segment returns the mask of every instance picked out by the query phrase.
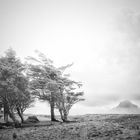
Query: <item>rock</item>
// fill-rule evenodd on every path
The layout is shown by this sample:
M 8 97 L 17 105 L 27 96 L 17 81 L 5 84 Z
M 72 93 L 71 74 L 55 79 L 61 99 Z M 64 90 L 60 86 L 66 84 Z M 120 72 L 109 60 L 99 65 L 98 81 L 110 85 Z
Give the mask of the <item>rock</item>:
M 2 125 L 4 126 L 0 125 L 0 129 L 5 129 L 9 127 Z
M 16 139 L 17 137 L 17 135 L 14 131 L 13 135 L 13 139 Z
M 13 128 L 14 126 L 14 124 L 9 122 L 5 123 L 0 123 L 0 129 L 4 129 Z
M 39 122 L 38 118 L 35 116 L 29 116 L 26 121 L 26 122 L 37 123 Z
M 19 128 L 22 127 L 22 124 L 18 122 L 17 122 L 14 124 L 15 128 Z

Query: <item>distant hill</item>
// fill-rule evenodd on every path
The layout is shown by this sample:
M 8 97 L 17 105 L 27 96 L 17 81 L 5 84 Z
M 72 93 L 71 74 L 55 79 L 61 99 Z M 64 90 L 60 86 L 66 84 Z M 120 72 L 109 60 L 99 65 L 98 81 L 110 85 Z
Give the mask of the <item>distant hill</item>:
M 125 101 L 121 101 L 118 106 L 117 106 L 112 109 L 111 109 L 110 113 L 117 114 L 140 114 L 140 108 L 139 107 L 128 100 L 123 100 Z

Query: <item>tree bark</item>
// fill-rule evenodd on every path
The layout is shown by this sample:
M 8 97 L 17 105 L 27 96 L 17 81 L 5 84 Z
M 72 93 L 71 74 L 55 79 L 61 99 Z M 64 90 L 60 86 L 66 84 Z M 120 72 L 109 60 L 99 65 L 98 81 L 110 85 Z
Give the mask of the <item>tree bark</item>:
M 60 115 L 61 115 L 61 119 L 64 120 L 64 118 L 63 113 L 61 109 L 59 109 Z
M 64 110 L 64 114 L 63 121 L 66 122 L 68 121 L 68 117 L 67 119 L 68 115 L 68 114 L 66 110 Z
M 51 116 L 51 121 L 56 121 L 55 117 L 54 108 L 55 106 L 54 101 L 51 101 L 50 104 Z
M 8 113 L 9 115 L 8 110 L 8 105 L 7 107 L 6 103 L 4 103 L 4 119 L 5 123 L 8 123 Z
M 51 92 L 50 105 L 51 117 L 51 121 L 58 121 L 55 119 L 55 115 L 54 111 L 55 107 L 54 94 L 55 93 Z
M 9 116 L 13 121 L 15 123 L 19 122 L 18 121 L 15 116 L 12 110 L 11 112 L 9 109 Z
M 15 127 L 20 127 L 21 125 L 17 119 L 16 118 L 14 114 L 14 112 L 9 110 L 9 117 L 13 120 Z
M 21 123 L 25 123 L 24 122 L 23 112 L 17 107 L 17 110 L 18 114 L 21 119 Z

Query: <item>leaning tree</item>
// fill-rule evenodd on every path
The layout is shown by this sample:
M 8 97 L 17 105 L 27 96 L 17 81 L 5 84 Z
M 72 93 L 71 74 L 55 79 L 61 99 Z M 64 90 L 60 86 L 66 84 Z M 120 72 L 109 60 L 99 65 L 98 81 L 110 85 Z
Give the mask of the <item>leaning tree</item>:
M 37 59 L 33 57 L 28 57 L 28 61 L 29 60 L 33 63 L 28 63 L 28 69 L 27 73 L 29 77 L 30 81 L 30 88 L 32 92 L 33 95 L 41 100 L 46 101 L 50 104 L 51 115 L 51 119 L 52 121 L 56 121 L 54 112 L 54 108 L 58 108 L 61 115 L 61 119 L 64 121 L 67 121 L 67 118 L 69 111 L 74 104 L 85 99 L 81 98 L 83 94 L 83 92 L 76 92 L 74 87 L 76 86 L 80 87 L 81 84 L 72 80 L 69 79 L 67 74 L 64 74 L 64 72 L 67 68 L 71 66 L 73 64 L 71 64 L 57 68 L 53 65 L 53 61 L 47 58 L 46 57 L 45 55 L 39 52 L 38 59 Z
M 79 90 L 79 89 L 82 85 L 81 82 L 77 82 L 72 80 L 66 76 L 62 75 L 63 76 L 60 76 L 58 81 L 61 81 L 61 84 L 59 84 L 59 91 L 57 95 L 56 106 L 56 107 L 59 111 L 61 116 L 61 119 L 65 122 L 69 121 L 68 120 L 68 116 L 69 112 L 73 105 L 81 101 L 82 101 L 86 100 L 83 98 L 84 92 Z
M 5 55 L 0 58 L 0 98 L 2 102 L 4 109 L 4 118 L 5 122 L 8 122 L 8 115 L 14 121 L 12 122 L 18 123 L 18 121 L 15 116 L 15 110 L 17 107 L 19 101 L 22 102 L 22 101 L 24 102 L 26 100 L 20 100 L 25 96 L 25 92 L 28 88 L 28 86 L 24 86 L 24 82 L 20 82 L 26 79 L 27 81 L 27 79 L 24 73 L 23 74 L 25 67 L 24 68 L 24 64 L 21 63 L 20 59 L 16 57 L 16 55 L 15 51 L 10 48 L 11 49 L 8 49 Z
M 29 89 L 29 80 L 25 75 L 21 75 L 21 76 L 17 78 L 17 85 L 16 85 L 20 90 L 18 96 L 17 94 L 17 98 L 15 98 L 15 110 L 21 119 L 21 122 L 24 123 L 24 120 L 23 113 L 27 108 L 32 107 L 34 102 L 34 98 L 31 94 L 30 90 Z
M 28 66 L 27 74 L 30 80 L 30 89 L 32 93 L 32 95 L 36 97 L 40 100 L 46 101 L 50 104 L 51 118 L 52 121 L 58 121 L 55 119 L 55 115 L 54 111 L 55 107 L 56 95 L 58 91 L 58 87 L 57 78 L 60 72 L 60 70 L 59 70 L 53 65 L 53 61 L 47 58 L 46 57 L 45 55 L 39 52 L 38 53 L 38 58 L 29 57 L 27 58 L 28 62 L 27 66 Z

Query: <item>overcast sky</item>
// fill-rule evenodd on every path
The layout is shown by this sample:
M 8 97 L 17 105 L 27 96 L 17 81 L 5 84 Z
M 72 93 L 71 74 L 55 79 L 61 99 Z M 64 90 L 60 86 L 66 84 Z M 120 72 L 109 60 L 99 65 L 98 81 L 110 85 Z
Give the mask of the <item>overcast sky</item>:
M 85 93 L 86 101 L 79 103 L 71 110 L 71 114 L 99 113 L 104 112 L 118 104 L 121 101 L 127 99 L 140 106 L 140 0 L 62 0 L 0 0 L 0 54 L 3 54 L 5 50 L 11 47 L 16 51 L 18 56 L 22 58 L 29 56 L 34 56 L 34 50 L 38 50 L 46 54 L 46 56 L 52 59 L 58 67 L 59 66 L 74 62 L 74 65 L 69 70 L 70 73 L 73 79 L 83 82 L 83 89 Z M 46 104 L 37 103 L 35 108 L 29 111 L 34 111 L 37 113 L 49 113 L 49 111 Z

